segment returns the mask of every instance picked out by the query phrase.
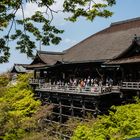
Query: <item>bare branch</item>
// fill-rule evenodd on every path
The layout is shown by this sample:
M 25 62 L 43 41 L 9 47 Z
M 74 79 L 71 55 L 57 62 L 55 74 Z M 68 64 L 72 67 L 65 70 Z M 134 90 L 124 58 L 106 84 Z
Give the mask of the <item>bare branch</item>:
M 12 18 L 12 19 L 10 27 L 6 36 L 7 36 L 6 38 L 7 46 L 9 43 L 9 36 L 12 29 L 13 25 L 15 21 L 15 16 Z M 18 10 L 19 9 L 17 9 L 13 12 L 14 16 Z
M 23 21 L 24 32 L 26 35 L 25 23 L 25 17 L 23 5 L 21 4 L 22 15 Z

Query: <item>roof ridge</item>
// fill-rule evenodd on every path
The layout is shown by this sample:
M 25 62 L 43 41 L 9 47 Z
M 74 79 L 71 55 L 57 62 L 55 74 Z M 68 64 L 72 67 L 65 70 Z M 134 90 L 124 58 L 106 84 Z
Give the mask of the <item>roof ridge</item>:
M 84 39 L 78 43 L 71 47 L 63 51 L 63 52 L 67 53 L 67 51 L 68 51 L 82 43 L 91 38 L 99 34 L 101 35 L 102 34 L 111 33 L 112 31 L 112 27 L 114 27 L 116 25 L 121 25 L 127 23 L 133 22 L 136 21 L 140 21 L 140 17 L 135 18 L 131 19 L 130 19 L 117 22 L 111 23 L 109 27 L 102 29 L 102 30 L 95 33 Z M 120 30 L 115 30 L 112 32 L 116 32 Z M 135 28 L 134 26 L 133 28 Z M 125 30 L 127 30 L 126 28 Z
M 127 23 L 136 21 L 140 20 L 140 17 L 136 17 L 136 18 L 129 19 L 120 21 L 114 22 L 110 24 L 110 28 L 112 26 L 119 25 Z
M 36 52 L 40 54 L 41 53 L 46 54 L 59 55 L 63 55 L 65 53 L 63 52 L 59 52 L 47 51 L 38 51 Z
M 14 65 L 28 65 L 30 64 L 26 64 L 18 63 L 14 63 Z

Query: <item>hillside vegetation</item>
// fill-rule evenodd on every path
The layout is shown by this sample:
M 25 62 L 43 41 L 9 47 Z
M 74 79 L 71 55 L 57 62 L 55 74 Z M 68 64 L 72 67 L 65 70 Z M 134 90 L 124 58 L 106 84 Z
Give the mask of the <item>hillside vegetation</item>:
M 52 130 L 58 132 L 68 135 L 67 134 L 74 133 L 70 140 L 126 140 L 129 138 L 136 137 L 140 136 L 140 102 L 138 99 L 136 103 L 119 106 L 117 107 L 113 106 L 110 111 L 109 115 L 99 116 L 96 119 L 90 116 L 90 121 L 80 121 L 72 118 L 65 123 L 69 126 L 67 128 L 61 127 L 59 125 L 55 125 L 49 126 L 45 120 L 45 118 L 51 115 L 51 113 L 48 113 L 47 110 L 51 111 L 54 106 L 42 106 L 40 101 L 34 99 L 34 95 L 32 90 L 28 83 L 28 78 L 31 76 L 27 74 L 18 76 L 17 83 L 13 85 L 7 86 L 9 80 L 8 76 L 4 75 L 0 75 L 0 139 L 7 140 L 39 140 L 37 139 L 44 140 L 63 140 L 63 138 L 52 133 Z
M 110 112 L 108 116 L 105 115 L 98 118 L 98 119 L 91 121 L 87 123 L 81 123 L 76 129 L 72 138 L 72 140 L 126 140 L 129 138 L 136 137 L 140 137 L 140 102 L 138 101 L 137 103 L 133 104 L 124 105 L 116 107 L 112 107 Z
M 18 77 L 18 79 L 17 84 L 13 86 L 3 87 L 3 90 L 0 91 L 0 136 L 2 139 L 9 140 L 20 139 L 24 133 L 35 127 L 35 123 L 31 116 L 37 111 L 40 105 L 40 101 L 35 101 L 33 98 L 33 93 L 28 84 L 27 80 L 29 76 L 27 75 L 22 75 Z M 4 81 L 6 82 L 8 80 L 4 80 L 3 75 L 0 79 L 0 81 Z M 5 84 L 2 82 L 0 82 L 1 86 Z

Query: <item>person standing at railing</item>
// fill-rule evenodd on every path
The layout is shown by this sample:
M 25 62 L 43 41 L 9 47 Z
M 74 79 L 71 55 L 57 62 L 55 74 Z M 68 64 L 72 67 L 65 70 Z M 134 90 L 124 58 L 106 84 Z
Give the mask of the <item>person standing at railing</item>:
M 80 83 L 81 88 L 85 87 L 85 83 L 83 79 L 82 79 Z
M 71 87 L 73 84 L 73 79 L 70 78 L 69 83 Z
M 77 86 L 78 84 L 78 80 L 75 78 L 73 82 L 73 86 Z
M 111 86 L 113 85 L 113 79 L 111 78 L 109 78 L 108 82 L 110 87 Z
M 86 86 L 91 86 L 91 80 L 89 75 L 88 78 L 86 82 Z
M 77 89 L 78 93 L 82 91 L 82 89 L 80 83 L 80 81 L 77 87 Z
M 91 86 L 95 85 L 94 84 L 94 79 L 91 79 Z
M 91 91 L 92 93 L 96 93 L 99 92 L 99 85 L 95 82 L 93 86 L 91 87 Z

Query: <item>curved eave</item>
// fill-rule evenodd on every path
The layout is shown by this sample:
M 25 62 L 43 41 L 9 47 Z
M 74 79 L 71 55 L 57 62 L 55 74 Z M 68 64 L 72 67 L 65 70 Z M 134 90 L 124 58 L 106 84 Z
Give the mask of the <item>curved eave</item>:
M 12 73 L 26 73 L 26 69 L 24 67 L 20 66 L 13 66 L 13 68 L 9 71 Z
M 31 65 L 30 65 L 26 68 L 29 70 L 39 69 L 43 69 L 49 67 L 48 65 L 44 64 L 33 64 Z

